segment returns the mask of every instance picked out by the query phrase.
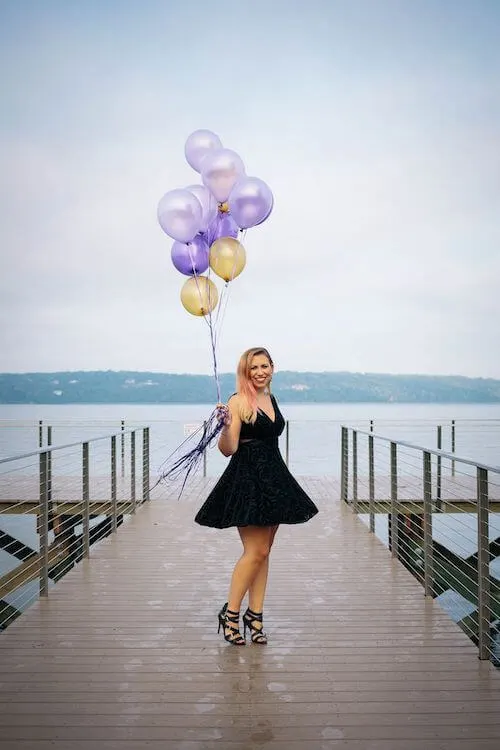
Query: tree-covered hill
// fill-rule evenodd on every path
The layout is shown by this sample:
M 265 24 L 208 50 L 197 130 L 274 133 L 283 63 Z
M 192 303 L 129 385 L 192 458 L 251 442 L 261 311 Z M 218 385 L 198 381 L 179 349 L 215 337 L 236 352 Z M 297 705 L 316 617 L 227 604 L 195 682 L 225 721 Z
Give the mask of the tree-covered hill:
M 150 404 L 175 403 L 212 403 L 216 396 L 213 377 L 207 375 L 175 374 L 131 371 L 75 371 L 47 373 L 12 373 L 0 374 L 0 403 L 21 404 L 118 403 Z M 273 377 L 273 390 L 283 402 L 308 403 L 389 402 L 412 403 L 500 403 L 500 380 L 455 376 L 401 375 L 341 372 L 306 372 L 280 371 Z M 227 398 L 235 389 L 235 374 L 222 374 L 220 378 L 223 398 Z

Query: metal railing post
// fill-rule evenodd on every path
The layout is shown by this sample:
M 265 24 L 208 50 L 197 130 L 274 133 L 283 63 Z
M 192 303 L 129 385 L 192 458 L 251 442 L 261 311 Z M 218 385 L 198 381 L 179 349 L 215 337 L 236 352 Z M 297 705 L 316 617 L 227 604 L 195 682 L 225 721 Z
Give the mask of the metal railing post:
M 344 502 L 348 503 L 348 432 L 348 428 L 342 426 L 341 431 L 341 498 Z
M 442 457 L 438 455 L 437 458 L 436 486 L 436 509 L 440 510 L 442 503 Z M 438 424 L 437 429 L 437 449 L 442 451 L 442 426 Z
M 39 420 L 38 425 L 39 425 L 38 430 L 38 444 L 39 448 L 43 448 L 43 420 Z
M 82 553 L 84 558 L 88 558 L 90 550 L 90 488 L 89 465 L 89 442 L 84 442 L 82 446 L 82 498 L 83 502 L 82 523 L 82 532 L 83 548 Z
M 393 558 L 399 558 L 399 540 L 398 517 L 397 503 L 398 495 L 397 460 L 397 444 L 391 441 L 390 448 L 391 489 L 391 550 Z
M 490 555 L 489 546 L 489 509 L 488 486 L 488 471 L 483 468 L 477 468 L 477 492 L 478 514 L 477 524 L 478 540 L 477 579 L 478 587 L 478 637 L 479 659 L 486 660 L 490 658 L 491 648 L 490 619 L 491 604 L 489 562 Z
M 375 486 L 374 463 L 374 440 L 373 435 L 368 435 L 368 442 L 369 466 L 369 502 L 370 524 L 370 531 L 375 532 Z
M 48 568 L 49 564 L 48 545 L 49 515 L 48 492 L 48 452 L 42 452 L 39 457 L 39 486 L 40 508 L 40 522 L 39 535 L 40 539 L 39 552 L 39 594 L 42 598 L 48 596 Z
M 286 420 L 285 427 L 285 462 L 287 467 L 289 467 L 289 420 Z
M 207 478 L 207 448 L 205 448 L 203 452 L 203 478 Z M 204 429 L 204 430 L 203 434 L 206 434 L 207 422 L 205 419 L 203 423 Z
M 358 481 L 357 450 L 357 431 L 352 429 L 352 464 L 353 506 L 353 511 L 357 513 L 358 511 Z
M 142 475 L 143 483 L 142 500 L 145 502 L 150 500 L 150 441 L 149 428 L 146 426 L 143 430 L 143 460 Z M 204 463 L 204 476 L 206 476 L 206 452 L 205 450 Z
M 48 453 L 47 482 L 47 486 L 49 509 L 51 504 L 52 498 L 52 453 L 50 450 Z M 48 447 L 52 446 L 52 426 L 47 426 L 47 445 Z
M 121 473 L 122 479 L 125 475 L 125 420 L 122 419 L 121 422 Z
M 455 454 L 456 439 L 455 426 L 455 420 L 453 419 L 451 423 L 451 454 Z M 451 474 L 453 478 L 455 475 L 455 460 L 452 460 L 451 465 Z
M 116 441 L 116 437 L 114 434 L 111 438 L 111 516 L 111 530 L 113 534 L 117 529 L 117 462 Z
M 433 597 L 433 584 L 434 572 L 432 526 L 432 469 L 431 454 L 428 452 L 423 452 L 423 498 L 424 504 L 423 527 L 424 576 L 424 592 L 425 596 Z
M 135 430 L 131 432 L 131 483 L 130 487 L 131 495 L 131 506 L 132 504 L 131 512 L 135 514 L 136 506 L 136 444 L 135 437 L 136 439 L 136 434 Z

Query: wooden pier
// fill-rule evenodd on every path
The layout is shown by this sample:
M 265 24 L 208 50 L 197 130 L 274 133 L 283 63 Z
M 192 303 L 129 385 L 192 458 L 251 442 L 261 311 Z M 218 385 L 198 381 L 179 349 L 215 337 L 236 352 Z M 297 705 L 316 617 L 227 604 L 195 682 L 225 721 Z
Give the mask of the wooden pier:
M 307 750 L 497 750 L 500 746 L 500 673 L 490 662 L 478 660 L 477 648 L 432 599 L 424 597 L 422 587 L 340 499 L 339 482 L 325 478 L 299 479 L 321 510 L 307 525 L 280 527 L 273 550 L 265 619 L 270 644 L 232 648 L 217 633 L 217 611 L 226 599 L 228 580 L 241 547 L 235 530 L 217 531 L 198 527 L 192 519 L 215 480 L 194 479 L 181 501 L 163 486 L 112 534 L 91 548 L 89 559 L 83 560 L 0 636 L 0 749 L 13 750 Z

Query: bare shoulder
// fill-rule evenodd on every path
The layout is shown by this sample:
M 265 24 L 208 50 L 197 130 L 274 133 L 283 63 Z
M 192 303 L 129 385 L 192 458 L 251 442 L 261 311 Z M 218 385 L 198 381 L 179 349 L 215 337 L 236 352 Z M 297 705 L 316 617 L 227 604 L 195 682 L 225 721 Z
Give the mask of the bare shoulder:
M 233 394 L 228 400 L 228 406 L 230 410 L 233 415 L 237 415 L 239 414 L 240 406 L 240 396 L 237 394 Z

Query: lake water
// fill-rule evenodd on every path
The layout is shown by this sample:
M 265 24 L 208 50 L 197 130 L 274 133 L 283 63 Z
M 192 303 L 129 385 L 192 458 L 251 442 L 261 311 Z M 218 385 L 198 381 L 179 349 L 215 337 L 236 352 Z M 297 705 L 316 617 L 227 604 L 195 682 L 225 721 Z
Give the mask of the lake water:
M 339 475 L 340 425 L 345 423 L 368 431 L 370 420 L 374 420 L 375 433 L 433 448 L 437 447 L 437 425 L 442 424 L 442 446 L 445 451 L 451 449 L 451 421 L 456 419 L 456 454 L 494 465 L 500 465 L 500 404 L 291 404 L 281 403 L 281 410 L 289 423 L 289 464 L 292 471 L 300 475 Z M 183 442 L 192 426 L 199 424 L 211 414 L 212 405 L 124 405 L 0 405 L 0 458 L 38 449 L 38 420 L 52 426 L 52 445 L 61 445 L 119 431 L 122 418 L 126 421 L 126 427 L 151 426 L 151 467 L 153 471 L 160 466 L 163 460 Z M 226 459 L 214 448 L 208 452 L 207 474 L 216 475 L 225 467 Z M 108 452 L 107 445 L 95 444 L 94 451 Z M 285 439 L 283 435 L 281 442 L 283 452 Z

